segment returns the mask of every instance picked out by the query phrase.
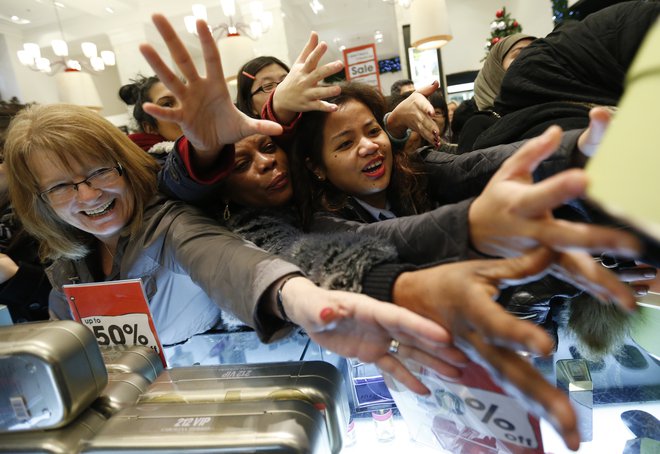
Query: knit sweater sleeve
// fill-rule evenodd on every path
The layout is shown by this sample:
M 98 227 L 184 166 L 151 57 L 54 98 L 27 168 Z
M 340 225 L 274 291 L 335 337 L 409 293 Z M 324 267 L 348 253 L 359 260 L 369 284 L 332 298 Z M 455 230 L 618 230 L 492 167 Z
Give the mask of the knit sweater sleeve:
M 383 294 L 390 295 L 393 283 L 400 272 L 381 271 L 379 280 L 366 279 L 377 266 L 389 264 L 398 269 L 398 256 L 393 244 L 382 238 L 370 235 L 363 235 L 352 232 L 318 233 L 305 233 L 295 225 L 294 218 L 272 213 L 257 213 L 251 210 L 241 213 L 230 220 L 228 227 L 236 233 L 260 247 L 300 267 L 312 281 L 324 288 L 359 292 L 363 290 L 363 282 L 369 282 L 370 289 L 380 286 L 387 289 Z M 371 290 L 368 294 L 375 296 L 376 290 Z

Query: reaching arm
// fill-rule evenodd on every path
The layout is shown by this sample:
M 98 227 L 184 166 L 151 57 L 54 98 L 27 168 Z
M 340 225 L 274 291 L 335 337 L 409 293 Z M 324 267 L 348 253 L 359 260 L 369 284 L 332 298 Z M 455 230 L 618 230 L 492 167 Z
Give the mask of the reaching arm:
M 401 260 L 415 264 L 424 264 L 450 260 L 461 260 L 469 258 L 482 257 L 471 248 L 469 236 L 468 213 L 472 198 L 455 204 L 443 206 L 422 214 L 385 220 L 380 222 L 368 223 L 347 220 L 335 215 L 326 213 L 316 213 L 312 226 L 312 231 L 322 232 L 343 231 L 353 231 L 358 233 L 386 238 L 395 246 Z
M 401 356 L 414 358 L 444 375 L 457 376 L 459 371 L 444 359 L 445 354 L 451 355 L 456 349 L 446 347 L 450 337 L 444 328 L 404 309 L 377 301 L 364 295 L 321 289 L 302 275 L 300 268 L 260 249 L 219 226 L 190 207 L 179 205 L 169 215 L 176 217 L 167 234 L 165 247 L 172 252 L 172 265 L 183 270 L 219 305 L 256 329 L 261 339 L 267 341 L 274 338 L 277 332 L 286 332 L 286 317 L 306 330 L 314 340 L 324 347 L 346 356 L 355 356 L 364 361 L 374 362 L 400 379 L 415 391 L 423 393 L 426 389 L 406 368 L 402 362 L 388 353 L 387 348 L 392 337 L 404 339 L 415 345 Z M 278 309 L 277 298 L 281 291 L 283 313 Z
M 155 117 L 164 120 L 178 123 L 195 151 L 193 155 L 194 166 L 202 172 L 217 161 L 225 146 L 253 134 L 278 135 L 283 129 L 277 124 L 269 121 L 252 119 L 238 110 L 233 104 L 224 75 L 218 48 L 205 22 L 198 19 L 197 28 L 205 63 L 206 77 L 201 77 L 194 66 L 192 58 L 169 22 L 163 15 L 155 14 L 152 19 L 169 50 L 173 60 L 187 81 L 183 83 L 164 62 L 154 48 L 148 44 L 141 45 L 140 50 L 159 78 L 181 103 L 177 108 L 168 108 L 149 103 L 144 103 L 144 110 Z

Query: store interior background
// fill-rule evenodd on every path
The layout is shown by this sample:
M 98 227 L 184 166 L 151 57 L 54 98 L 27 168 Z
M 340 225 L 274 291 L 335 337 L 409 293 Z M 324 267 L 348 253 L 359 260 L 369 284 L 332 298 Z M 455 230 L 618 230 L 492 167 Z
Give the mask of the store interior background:
M 186 33 L 183 16 L 192 15 L 191 4 L 200 3 L 206 5 L 210 25 L 227 22 L 218 0 L 58 0 L 64 6 L 57 9 L 72 58 L 84 58 L 80 49 L 80 42 L 92 41 L 101 49 L 114 50 L 116 57 L 116 65 L 96 74 L 93 79 L 103 105 L 101 114 L 117 124 L 126 124 L 128 110 L 117 95 L 119 87 L 139 73 L 151 76 L 152 71 L 139 52 L 139 43 L 148 42 L 155 46 L 169 63 L 169 55 L 150 19 L 153 13 L 160 12 L 168 17 L 189 48 L 198 67 L 203 68 L 202 55 L 196 36 Z M 317 14 L 312 11 L 309 0 L 262 0 L 264 10 L 273 13 L 273 27 L 257 41 L 253 42 L 255 55 L 274 55 L 291 65 L 303 47 L 311 31 L 315 30 L 330 46 L 321 63 L 343 58 L 339 46 L 353 47 L 374 42 L 374 31 L 381 30 L 384 40 L 376 45 L 378 59 L 401 57 L 402 70 L 381 75 L 381 88 L 386 95 L 395 79 L 407 78 L 407 71 L 402 27 L 410 22 L 410 10 L 379 0 L 320 0 L 325 9 Z M 61 36 L 51 0 L 1 0 L 0 5 L 0 96 L 4 101 L 16 97 L 21 102 L 54 103 L 59 101 L 54 77 L 33 71 L 21 65 L 16 54 L 24 42 L 35 42 L 40 45 L 43 56 L 53 57 L 49 42 Z M 454 39 L 441 49 L 444 75 L 479 69 L 495 12 L 503 6 L 522 24 L 524 33 L 542 37 L 553 29 L 551 0 L 446 0 Z M 237 17 L 250 19 L 249 0 L 237 0 Z M 30 24 L 19 25 L 10 20 L 13 15 L 30 19 Z

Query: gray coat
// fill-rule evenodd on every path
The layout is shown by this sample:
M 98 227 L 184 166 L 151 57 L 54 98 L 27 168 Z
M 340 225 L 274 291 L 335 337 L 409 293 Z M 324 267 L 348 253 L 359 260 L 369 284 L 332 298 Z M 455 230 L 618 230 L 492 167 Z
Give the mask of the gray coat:
M 143 226 L 136 235 L 123 234 L 119 242 L 112 273 L 106 280 L 142 278 L 156 328 L 162 343 L 166 345 L 179 342 L 228 320 L 222 309 L 256 330 L 262 340 L 269 340 L 283 325 L 260 319 L 256 308 L 270 286 L 285 275 L 300 272 L 299 268 L 273 256 L 225 229 L 193 207 L 177 201 L 164 200 L 163 196 L 157 196 L 146 210 Z M 47 269 L 53 288 L 50 299 L 51 313 L 56 317 L 66 319 L 72 318 L 62 290 L 62 284 L 95 282 L 88 258 L 78 260 L 60 259 Z
M 471 202 L 479 195 L 491 177 L 506 159 L 526 142 L 522 141 L 458 155 L 438 152 L 428 148 L 418 149 L 429 177 L 428 193 L 431 198 L 442 206 L 421 214 L 379 221 L 375 219 L 357 203 L 349 199 L 349 205 L 337 212 L 319 212 L 314 215 L 311 231 L 319 233 L 349 231 L 386 238 L 394 244 L 401 260 L 415 264 L 425 264 L 441 261 L 455 261 L 483 257 L 470 246 L 468 213 Z M 574 165 L 577 140 L 582 130 L 565 132 L 559 150 L 540 165 L 534 176 L 537 181 Z

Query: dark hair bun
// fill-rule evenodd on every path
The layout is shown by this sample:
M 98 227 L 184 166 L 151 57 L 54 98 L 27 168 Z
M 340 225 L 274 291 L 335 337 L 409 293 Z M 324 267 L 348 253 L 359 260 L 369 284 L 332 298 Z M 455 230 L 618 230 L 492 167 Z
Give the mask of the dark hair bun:
M 133 105 L 137 102 L 139 94 L 139 88 L 137 83 L 130 83 L 132 84 L 127 84 L 123 86 L 119 89 L 119 95 L 122 100 L 128 105 Z

